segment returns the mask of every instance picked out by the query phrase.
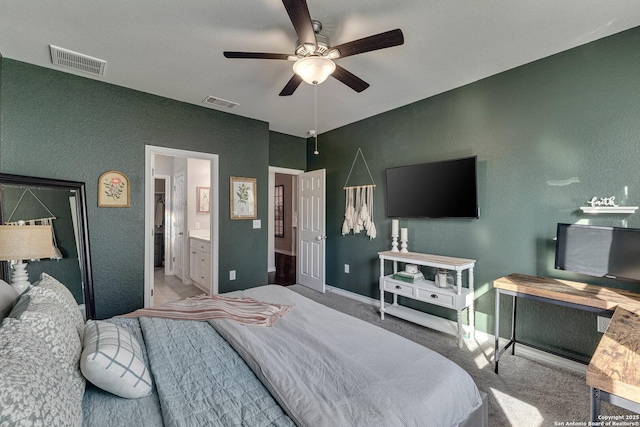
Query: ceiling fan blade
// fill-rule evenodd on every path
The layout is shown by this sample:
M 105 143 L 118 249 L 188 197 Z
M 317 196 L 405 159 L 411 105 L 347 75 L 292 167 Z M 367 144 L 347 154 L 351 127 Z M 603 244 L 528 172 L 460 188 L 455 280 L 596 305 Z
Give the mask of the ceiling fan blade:
M 303 44 L 311 44 L 317 47 L 317 42 L 306 0 L 282 0 L 298 37 L 299 41 Z
M 285 54 L 267 53 L 245 52 L 225 51 L 223 53 L 226 58 L 247 59 L 268 59 L 287 60 L 290 55 Z
M 295 74 L 292 77 L 280 93 L 279 96 L 288 96 L 292 95 L 301 83 L 302 79 L 299 75 Z
M 361 92 L 369 87 L 370 85 L 361 79 L 345 69 L 338 65 L 336 65 L 336 70 L 330 75 L 351 88 L 357 92 Z
M 335 46 L 331 49 L 337 49 L 340 53 L 340 58 L 367 52 L 386 48 L 401 45 L 404 43 L 404 39 L 402 31 L 399 29 L 389 31 Z

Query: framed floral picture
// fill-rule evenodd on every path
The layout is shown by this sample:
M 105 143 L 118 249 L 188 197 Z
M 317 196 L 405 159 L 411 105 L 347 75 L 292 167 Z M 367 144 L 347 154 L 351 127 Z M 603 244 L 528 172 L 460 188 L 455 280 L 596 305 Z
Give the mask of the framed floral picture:
M 130 207 L 130 185 L 128 177 L 122 172 L 112 170 L 106 172 L 101 175 L 98 181 L 98 207 Z
M 256 219 L 257 215 L 256 178 L 251 178 L 233 177 L 230 177 L 230 216 L 232 220 L 239 219 Z
M 196 187 L 197 193 L 197 202 L 196 213 L 210 213 L 210 187 Z

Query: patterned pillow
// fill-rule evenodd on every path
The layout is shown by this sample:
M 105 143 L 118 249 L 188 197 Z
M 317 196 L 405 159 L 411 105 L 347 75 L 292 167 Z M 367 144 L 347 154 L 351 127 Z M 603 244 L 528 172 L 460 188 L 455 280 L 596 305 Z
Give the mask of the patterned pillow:
M 57 361 L 67 372 L 71 373 L 78 368 L 78 364 L 82 348 L 81 342 L 76 330 L 75 326 L 64 311 L 57 302 L 38 298 L 32 294 L 27 307 L 16 319 L 31 327 L 37 337 L 48 346 Z
M 64 319 L 65 323 L 70 325 L 73 330 L 80 340 L 83 338 L 84 326 L 82 326 L 82 334 L 78 328 L 77 317 L 75 316 L 75 312 L 70 311 L 67 305 L 61 303 L 59 294 L 55 291 L 51 289 L 38 286 L 32 286 L 29 291 L 29 295 L 31 300 L 31 304 L 46 304 L 55 307 L 56 314 L 60 319 Z
M 82 426 L 82 394 L 64 370 L 57 362 L 47 345 L 39 338 L 27 324 L 14 318 L 5 318 L 0 327 L 0 386 L 0 425 L 21 426 Z
M 80 310 L 78 304 L 68 288 L 54 278 L 43 272 L 37 285 L 37 286 L 32 287 L 31 294 L 36 288 L 52 290 L 51 297 L 54 298 L 68 311 L 74 322 L 78 331 L 80 338 L 82 338 L 84 330 L 84 319 Z
M 85 326 L 84 347 L 80 361 L 81 370 L 87 380 L 102 389 L 124 398 L 138 398 L 148 396 L 152 393 L 152 384 L 149 370 L 144 362 L 142 350 L 137 339 L 124 329 L 107 322 L 89 320 Z

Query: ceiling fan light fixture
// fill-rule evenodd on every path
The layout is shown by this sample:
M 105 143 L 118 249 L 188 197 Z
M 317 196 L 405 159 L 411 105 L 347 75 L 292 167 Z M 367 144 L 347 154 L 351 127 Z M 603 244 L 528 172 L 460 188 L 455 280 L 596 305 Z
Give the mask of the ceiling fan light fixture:
M 340 53 L 338 49 L 332 49 L 327 52 L 326 56 L 331 59 L 337 59 L 340 57 Z
M 313 85 L 317 85 L 322 83 L 335 71 L 336 67 L 335 63 L 329 58 L 318 56 L 310 56 L 298 60 L 293 66 L 293 71 L 303 79 L 307 83 Z

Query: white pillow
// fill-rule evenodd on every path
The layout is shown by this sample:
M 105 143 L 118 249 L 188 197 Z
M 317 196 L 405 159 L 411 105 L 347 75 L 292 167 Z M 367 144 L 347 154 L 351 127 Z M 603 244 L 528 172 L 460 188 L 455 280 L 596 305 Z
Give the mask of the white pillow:
M 13 307 L 14 301 L 18 298 L 18 294 L 11 285 L 4 281 L 0 279 L 0 321 L 8 315 L 11 311 Z
M 113 394 L 125 398 L 138 398 L 148 396 L 152 393 L 152 384 L 149 371 L 144 362 L 142 350 L 137 339 L 124 329 L 108 322 L 88 320 L 84 332 L 84 348 L 80 360 L 81 370 L 86 379 L 98 387 Z

